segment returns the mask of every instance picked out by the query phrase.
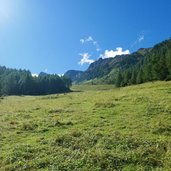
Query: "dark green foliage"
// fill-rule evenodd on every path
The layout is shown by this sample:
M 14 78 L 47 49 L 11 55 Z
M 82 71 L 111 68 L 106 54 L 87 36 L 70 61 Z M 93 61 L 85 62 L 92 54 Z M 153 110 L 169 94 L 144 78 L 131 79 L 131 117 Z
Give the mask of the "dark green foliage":
M 71 80 L 65 77 L 60 77 L 57 75 L 50 75 L 48 74 L 44 75 L 40 75 L 37 77 L 32 77 L 30 71 L 23 70 L 9 69 L 5 67 L 1 67 L 0 65 L 0 95 L 34 95 L 49 94 L 65 92 L 69 91 L 69 87 L 71 86 Z
M 78 83 L 93 80 L 93 83 L 96 84 L 114 84 L 116 80 L 116 78 L 119 68 L 126 70 L 127 69 L 132 66 L 136 65 L 143 57 L 143 56 L 140 52 L 136 52 L 129 55 L 123 55 L 119 56 L 119 55 L 114 58 L 107 58 L 103 59 L 101 58 L 91 64 L 90 65 L 88 69 L 84 72 L 70 70 L 65 73 L 66 77 L 67 76 L 74 81 L 72 82 Z M 148 52 L 144 52 L 144 54 L 146 53 Z
M 73 81 L 71 82 L 76 82 L 81 76 L 82 73 L 83 75 L 83 71 L 71 70 L 69 70 L 63 75 L 71 79 Z
M 71 74 L 67 76 L 72 79 L 72 74 L 74 75 L 74 83 L 98 84 L 114 84 L 118 87 L 144 83 L 145 82 L 159 80 L 171 80 L 171 39 L 170 39 L 156 45 L 152 48 L 142 48 L 132 54 L 126 55 L 117 56 L 113 58 L 102 59 L 102 58 L 92 63 L 86 71 L 80 73 L 80 75 L 78 71 L 71 72 Z
M 116 87 L 121 87 L 122 86 L 122 82 L 123 78 L 121 72 L 119 71 L 116 81 Z
M 143 83 L 143 72 L 141 68 L 140 71 L 139 71 L 137 76 L 136 79 L 136 84 L 140 84 Z
M 159 44 L 158 44 L 148 51 L 144 56 L 136 65 L 128 67 L 127 69 L 123 68 L 121 68 L 119 73 L 118 74 L 116 82 L 116 86 L 126 86 L 132 84 L 139 84 L 150 81 L 161 80 L 171 80 L 171 39 L 168 40 L 163 42 Z M 121 78 L 121 74 L 122 76 L 122 81 Z M 118 83 L 119 81 L 119 85 Z
M 131 75 L 130 84 L 135 84 L 136 82 L 137 73 L 135 69 L 133 69 Z

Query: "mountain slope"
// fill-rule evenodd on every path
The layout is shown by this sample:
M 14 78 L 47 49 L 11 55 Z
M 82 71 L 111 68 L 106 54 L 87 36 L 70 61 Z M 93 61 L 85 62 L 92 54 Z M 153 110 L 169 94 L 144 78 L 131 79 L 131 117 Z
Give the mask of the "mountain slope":
M 129 55 L 125 55 L 117 56 L 114 58 L 110 58 L 104 59 L 100 58 L 99 60 L 94 62 L 95 63 L 90 64 L 89 68 L 81 75 L 81 79 L 78 81 L 82 81 L 89 80 L 97 78 L 101 78 L 108 75 L 113 69 L 125 68 L 123 69 L 125 69 L 132 65 L 134 65 L 140 61 L 143 57 L 144 56 L 137 52 Z
M 171 69 L 171 62 L 170 58 L 171 52 L 170 54 L 171 48 L 171 39 L 164 41 L 156 45 L 152 48 L 141 48 L 135 52 L 129 55 L 125 55 L 117 56 L 113 58 L 102 59 L 102 58 L 99 59 L 90 65 L 87 70 L 79 74 L 79 77 L 74 77 L 74 82 L 79 83 L 91 83 L 100 84 L 105 83 L 110 84 L 114 84 L 118 78 L 118 75 L 119 71 L 123 74 L 120 78 L 121 81 L 120 86 L 130 85 L 131 84 L 140 83 L 153 80 L 159 80 L 168 79 L 170 78 L 169 74 Z M 145 75 L 142 77 L 146 77 L 146 79 L 141 79 L 142 75 Z M 72 79 L 70 75 L 67 76 Z M 81 71 L 75 71 L 76 73 Z M 144 74 L 140 73 L 144 71 Z M 152 75 L 154 76 L 149 76 Z M 149 78 L 152 77 L 154 78 Z
M 125 86 L 133 84 L 138 84 L 150 81 L 161 80 L 171 80 L 171 39 L 166 40 L 156 45 L 151 49 L 149 53 L 146 54 L 143 60 L 138 63 L 133 67 L 130 66 L 127 70 L 125 70 L 121 69 L 117 77 L 117 86 Z
M 171 122 L 171 82 L 156 82 L 117 89 L 110 85 L 97 85 L 93 86 L 85 85 L 77 85 L 73 87 L 73 93 L 56 95 L 40 96 L 19 96 L 1 97 L 0 110 L 0 126 L 1 130 L 0 135 L 0 171 L 43 171 L 47 170 L 64 171 L 122 171 L 153 171 L 169 171 L 171 167 Z
M 80 80 L 80 77 L 83 73 L 83 71 L 72 70 L 68 70 L 64 75 L 64 76 L 68 77 L 74 82 L 78 80 L 79 78 Z

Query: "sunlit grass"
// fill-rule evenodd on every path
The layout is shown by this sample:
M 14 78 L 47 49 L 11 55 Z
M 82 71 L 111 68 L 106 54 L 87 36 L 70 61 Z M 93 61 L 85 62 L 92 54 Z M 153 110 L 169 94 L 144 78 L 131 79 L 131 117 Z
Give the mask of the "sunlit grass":
M 66 94 L 43 96 L 17 96 L 5 97 L 0 99 L 0 170 L 81 170 L 90 171 L 105 170 L 170 170 L 171 166 L 171 82 L 154 82 L 140 85 L 117 89 L 112 86 L 79 85 L 72 88 L 74 92 Z

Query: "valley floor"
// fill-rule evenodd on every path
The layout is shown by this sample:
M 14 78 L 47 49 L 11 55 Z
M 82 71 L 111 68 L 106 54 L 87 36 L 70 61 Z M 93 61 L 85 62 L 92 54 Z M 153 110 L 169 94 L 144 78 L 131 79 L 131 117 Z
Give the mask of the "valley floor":
M 114 88 L 114 86 L 105 85 L 101 86 L 89 85 L 81 85 L 73 87 L 74 92 L 65 94 L 42 96 L 19 96 L 1 97 L 0 102 L 0 171 L 25 171 L 23 170 L 34 171 L 40 170 L 45 171 L 53 170 L 72 171 L 101 171 L 105 170 L 109 171 L 120 170 L 126 171 L 161 170 L 171 170 L 171 82 L 156 82 L 122 88 Z

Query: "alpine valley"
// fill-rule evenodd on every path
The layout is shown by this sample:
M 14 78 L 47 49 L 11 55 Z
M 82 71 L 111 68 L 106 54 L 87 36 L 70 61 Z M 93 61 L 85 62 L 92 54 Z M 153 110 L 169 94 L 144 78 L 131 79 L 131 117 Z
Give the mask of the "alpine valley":
M 101 58 L 94 62 L 90 64 L 90 65 L 86 71 L 80 71 L 70 70 L 65 73 L 65 76 L 69 77 L 75 84 L 115 84 L 117 87 L 130 85 L 135 84 L 139 84 L 145 82 L 159 80 L 171 80 L 171 38 L 155 45 L 154 47 L 150 48 L 141 48 L 132 54 L 126 55 L 117 56 L 113 58 L 107 58 L 103 59 Z

